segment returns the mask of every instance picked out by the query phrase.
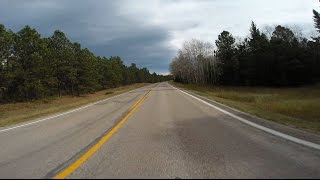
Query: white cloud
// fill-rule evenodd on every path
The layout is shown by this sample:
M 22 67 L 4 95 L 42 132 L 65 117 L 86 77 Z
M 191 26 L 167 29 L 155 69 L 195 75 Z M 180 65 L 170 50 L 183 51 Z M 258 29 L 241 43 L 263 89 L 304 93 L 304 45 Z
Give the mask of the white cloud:
M 212 42 L 223 30 L 227 30 L 237 36 L 243 36 L 247 35 L 251 20 L 255 21 L 261 27 L 267 24 L 295 24 L 305 26 L 309 29 L 313 23 L 312 18 L 312 9 L 316 9 L 319 3 L 315 0 L 269 0 L 265 1 L 249 0 L 173 0 L 169 1 L 157 0 L 147 0 L 131 1 L 122 1 L 118 8 L 122 15 L 128 17 L 146 25 L 157 25 L 166 28 L 172 34 L 171 45 L 176 48 L 180 47 L 183 41 L 193 38 L 197 38 Z

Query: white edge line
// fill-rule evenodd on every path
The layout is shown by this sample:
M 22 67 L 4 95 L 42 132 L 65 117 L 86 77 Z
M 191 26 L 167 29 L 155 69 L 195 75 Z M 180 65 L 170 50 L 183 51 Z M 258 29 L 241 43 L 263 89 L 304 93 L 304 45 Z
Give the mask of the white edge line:
M 105 101 L 121 96 L 132 92 L 142 88 L 145 88 L 145 86 L 123 93 L 103 100 L 92 103 L 90 103 L 87 105 L 71 110 L 68 111 L 63 113 L 48 117 L 44 119 L 39 120 L 32 122 L 20 125 L 9 128 L 8 128 L 1 130 L 0 129 L 0 133 L 6 132 L 12 130 L 19 128 L 29 126 L 38 123 L 46 121 L 52 119 L 62 116 L 78 111 L 92 106 Z
M 220 108 L 209 103 L 184 91 L 177 88 L 171 85 L 172 87 L 189 96 L 199 101 L 228 115 L 246 124 L 261 130 L 271 134 L 282 138 L 296 143 L 302 145 L 312 148 L 317 149 L 315 150 L 320 150 L 320 145 L 291 136 L 274 130 L 268 128 L 257 124 L 245 119 L 238 116 Z

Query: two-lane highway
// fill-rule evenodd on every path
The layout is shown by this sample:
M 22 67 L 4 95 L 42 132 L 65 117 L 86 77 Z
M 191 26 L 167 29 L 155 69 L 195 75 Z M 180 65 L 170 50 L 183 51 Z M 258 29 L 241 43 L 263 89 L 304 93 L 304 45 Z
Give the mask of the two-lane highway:
M 56 177 L 79 178 L 219 178 L 320 178 L 320 152 L 315 150 L 267 133 L 243 123 L 183 93 L 166 83 L 160 83 L 145 87 L 60 117 L 7 131 L 0 132 L 0 178 L 51 178 Z

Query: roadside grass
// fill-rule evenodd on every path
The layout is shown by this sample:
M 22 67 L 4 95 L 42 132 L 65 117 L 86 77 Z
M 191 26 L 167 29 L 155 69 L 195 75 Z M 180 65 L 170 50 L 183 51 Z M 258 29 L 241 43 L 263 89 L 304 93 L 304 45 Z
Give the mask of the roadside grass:
M 127 92 L 140 87 L 147 85 L 147 83 L 140 83 L 138 84 L 128 85 L 101 91 L 91 94 L 84 95 L 79 97 L 66 96 L 58 97 L 51 97 L 47 99 L 38 100 L 30 102 L 25 102 L 5 104 L 0 104 L 0 127 L 6 126 L 26 121 L 34 119 L 43 116 L 65 111 L 85 105 L 96 101 L 105 99 L 109 97 L 115 96 L 122 93 Z
M 231 87 L 200 85 L 183 84 L 171 82 L 175 86 L 188 90 L 194 93 L 208 98 L 229 106 L 259 117 L 293 127 L 316 133 L 320 133 L 320 85 L 307 86 L 295 88 L 275 88 L 253 87 Z

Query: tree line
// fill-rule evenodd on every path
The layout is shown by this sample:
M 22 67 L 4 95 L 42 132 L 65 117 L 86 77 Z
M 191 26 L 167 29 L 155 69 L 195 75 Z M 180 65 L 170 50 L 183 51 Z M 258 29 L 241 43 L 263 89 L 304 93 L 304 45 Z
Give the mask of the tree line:
M 82 48 L 80 44 L 71 42 L 62 31 L 56 30 L 51 37 L 44 38 L 33 28 L 26 26 L 16 33 L 5 28 L 5 26 L 0 24 L 0 103 L 20 101 L 25 101 L 53 96 L 58 96 L 67 95 L 78 96 L 82 94 L 90 93 L 107 88 L 109 88 L 136 83 L 153 83 L 167 80 L 171 77 L 156 74 L 155 72 L 151 74 L 147 68 L 138 68 L 135 63 L 127 67 L 118 56 L 109 58 L 97 56 L 86 48 Z
M 279 25 L 274 28 L 269 34 L 260 30 L 254 22 L 252 22 L 249 36 L 241 40 L 237 40 L 229 31 L 223 31 L 215 42 L 216 48 L 210 43 L 198 40 L 194 40 L 184 43 L 182 49 L 180 49 L 170 65 L 170 71 L 175 81 L 186 83 L 205 84 L 228 85 L 265 86 L 294 86 L 313 83 L 320 82 L 320 36 L 316 37 L 307 38 L 287 27 Z M 314 17 L 316 28 L 320 33 L 320 16 L 318 12 L 314 10 Z

